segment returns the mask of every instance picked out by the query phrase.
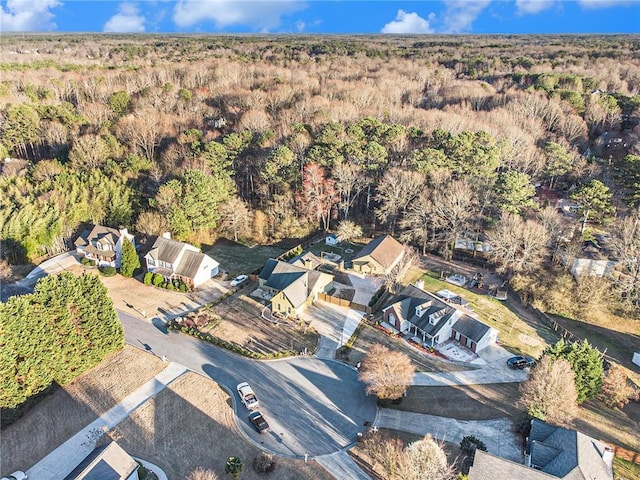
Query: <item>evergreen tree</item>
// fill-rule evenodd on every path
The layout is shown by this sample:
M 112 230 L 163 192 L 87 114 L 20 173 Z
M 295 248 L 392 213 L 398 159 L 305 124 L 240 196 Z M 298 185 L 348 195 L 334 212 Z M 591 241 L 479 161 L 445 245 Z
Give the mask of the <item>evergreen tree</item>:
M 135 270 L 141 266 L 140 260 L 138 256 L 134 246 L 132 242 L 125 238 L 122 244 L 122 254 L 120 270 L 120 274 L 126 277 L 132 277 Z
M 561 339 L 556 344 L 549 347 L 544 353 L 554 359 L 562 358 L 568 361 L 575 375 L 575 379 L 577 395 L 577 403 L 580 404 L 589 399 L 596 397 L 601 391 L 604 372 L 601 354 L 597 349 L 591 346 L 587 340 L 570 344 Z

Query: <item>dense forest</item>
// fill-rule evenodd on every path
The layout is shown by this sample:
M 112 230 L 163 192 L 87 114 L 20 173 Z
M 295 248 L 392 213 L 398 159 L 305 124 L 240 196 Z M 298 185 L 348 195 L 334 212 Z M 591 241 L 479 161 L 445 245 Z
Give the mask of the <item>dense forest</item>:
M 388 232 L 419 249 L 451 256 L 456 239 L 487 242 L 492 248 L 489 259 L 527 299 L 561 314 L 591 316 L 604 312 L 637 318 L 640 300 L 640 36 L 432 36 L 382 37 L 133 35 L 4 35 L 0 89 L 0 158 L 4 158 L 0 180 L 0 232 L 4 276 L 13 266 L 66 250 L 84 223 L 98 223 L 152 235 L 169 230 L 175 238 L 202 245 L 223 236 L 249 243 L 267 243 L 335 227 L 346 219 L 361 225 L 366 235 Z M 570 259 L 578 257 L 586 240 L 618 261 L 613 277 L 574 280 L 567 272 Z M 560 213 L 558 199 L 565 199 L 569 215 Z

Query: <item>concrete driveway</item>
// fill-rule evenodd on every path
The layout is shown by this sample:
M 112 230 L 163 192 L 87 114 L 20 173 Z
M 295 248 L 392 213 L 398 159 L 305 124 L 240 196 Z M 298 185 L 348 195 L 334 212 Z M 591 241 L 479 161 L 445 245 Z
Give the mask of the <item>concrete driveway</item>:
M 384 284 L 384 278 L 369 275 L 359 274 L 352 272 L 347 272 L 350 281 L 355 291 L 353 302 L 358 304 L 367 305 L 376 291 Z
M 474 435 L 485 443 L 489 453 L 517 462 L 522 464 L 523 459 L 518 436 L 512 430 L 512 425 L 510 420 L 506 418 L 501 418 L 490 420 L 465 421 L 456 419 L 383 408 L 379 412 L 375 422 L 375 426 L 403 431 L 421 435 L 431 434 L 436 439 L 459 444 L 465 435 Z
M 208 376 L 227 389 L 232 397 L 238 426 L 248 438 L 261 448 L 277 454 L 292 457 L 303 457 L 305 453 L 312 457 L 330 454 L 352 445 L 355 441 L 358 433 L 364 432 L 364 422 L 373 422 L 377 409 L 375 398 L 365 394 L 364 385 L 357 379 L 357 373 L 353 368 L 338 362 L 310 357 L 297 357 L 273 361 L 260 361 L 250 360 L 180 333 L 165 333 L 161 327 L 121 312 L 117 312 L 125 328 L 125 340 L 132 345 L 148 344 L 153 354 L 166 357 L 171 361 L 176 361 L 194 371 Z M 248 412 L 237 398 L 236 385 L 246 380 L 253 388 L 260 403 L 260 408 L 271 427 L 271 433 L 259 435 L 248 421 Z
M 316 356 L 317 358 L 334 359 L 336 350 L 347 343 L 363 318 L 364 313 L 359 311 L 339 306 L 325 302 L 318 301 L 302 313 L 302 318 L 310 324 L 321 336 Z

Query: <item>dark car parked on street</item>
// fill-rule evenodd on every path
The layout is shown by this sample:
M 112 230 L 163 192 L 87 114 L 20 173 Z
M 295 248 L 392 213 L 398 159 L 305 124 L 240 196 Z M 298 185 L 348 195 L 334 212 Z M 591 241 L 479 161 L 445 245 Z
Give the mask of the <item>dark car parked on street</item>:
M 534 365 L 536 361 L 532 358 L 527 356 L 515 356 L 508 359 L 507 362 L 508 367 L 514 369 L 522 369 L 526 367 L 530 367 Z
M 264 418 L 261 412 L 257 411 L 254 411 L 249 414 L 249 418 L 251 422 L 259 433 L 265 433 L 270 431 L 270 426 Z

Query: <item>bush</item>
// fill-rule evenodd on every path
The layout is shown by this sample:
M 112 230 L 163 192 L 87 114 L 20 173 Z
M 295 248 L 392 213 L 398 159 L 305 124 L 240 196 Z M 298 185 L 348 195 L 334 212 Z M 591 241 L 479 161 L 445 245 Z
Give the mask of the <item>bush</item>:
M 155 286 L 159 286 L 164 282 L 164 278 L 162 275 L 155 273 L 154 272 L 152 279 L 152 284 Z
M 86 257 L 82 257 L 82 258 L 80 261 L 81 264 L 85 266 L 95 266 L 95 262 L 92 260 Z
M 179 288 L 178 286 L 179 291 L 183 293 L 187 292 L 188 289 L 185 283 L 181 282 L 180 281 Z
M 109 266 L 105 266 L 103 267 L 99 267 L 99 270 L 101 274 L 107 277 L 110 277 L 116 275 L 116 271 L 115 267 Z
M 273 455 L 269 454 L 265 452 L 260 452 L 254 460 L 253 465 L 253 469 L 258 473 L 269 473 L 274 471 L 276 466 L 276 461 Z
M 150 286 L 152 283 L 153 273 L 149 272 L 145 273 L 143 280 L 144 285 Z
M 167 290 L 174 291 L 175 289 L 174 283 L 170 282 L 166 285 Z

